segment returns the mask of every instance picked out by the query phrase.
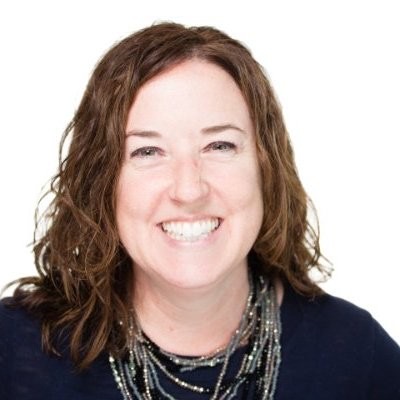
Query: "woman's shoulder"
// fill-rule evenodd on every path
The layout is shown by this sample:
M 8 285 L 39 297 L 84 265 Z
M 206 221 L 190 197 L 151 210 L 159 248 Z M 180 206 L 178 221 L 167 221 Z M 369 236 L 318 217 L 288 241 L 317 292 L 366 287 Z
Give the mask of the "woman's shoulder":
M 46 383 L 47 378 L 41 377 L 35 370 L 35 365 L 40 369 L 42 363 L 40 322 L 29 314 L 25 309 L 18 307 L 13 298 L 7 298 L 0 301 L 0 398 L 12 398 L 11 395 L 22 395 L 22 391 L 26 387 L 25 381 L 28 376 L 33 377 L 32 382 L 40 383 L 38 382 Z
M 334 393 L 340 396 L 335 398 L 364 398 L 366 393 L 380 395 L 372 398 L 391 399 L 394 393 L 400 394 L 400 348 L 369 312 L 343 299 L 327 294 L 320 295 L 310 299 L 299 294 L 289 287 L 285 287 L 285 294 L 281 309 L 282 329 L 282 378 L 286 381 L 296 381 L 299 392 L 289 394 L 296 395 L 302 390 L 316 392 L 315 398 L 326 398 L 316 396 L 322 393 Z
M 11 297 L 0 300 L 0 340 L 2 344 L 6 343 L 8 347 L 12 346 L 16 343 L 19 343 L 29 341 L 33 342 L 39 340 L 40 344 L 40 321 L 23 308 L 16 303 L 13 298 Z
M 319 327 L 320 331 L 329 330 L 338 336 L 338 340 L 342 337 L 346 337 L 350 340 L 354 347 L 369 346 L 365 348 L 370 348 L 373 355 L 374 363 L 379 362 L 379 354 L 385 354 L 384 364 L 388 365 L 392 359 L 392 361 L 396 360 L 399 378 L 400 378 L 400 347 L 375 318 L 371 314 L 370 312 L 344 299 L 329 294 L 325 294 L 312 301 L 309 307 L 309 317 L 319 322 Z
M 29 314 L 26 309 L 18 305 L 18 302 L 12 297 L 6 297 L 1 299 L 0 300 L 0 319 L 2 323 L 7 324 L 14 324 L 20 322 L 34 322 L 35 320 L 32 315 Z
M 369 311 L 345 299 L 326 293 L 312 298 L 302 298 L 300 301 L 301 307 L 306 316 L 316 321 L 321 321 L 321 329 L 325 324 L 326 328 L 333 324 L 337 329 L 340 325 L 344 327 L 348 330 L 353 328 L 362 327 L 363 329 L 374 326 L 375 321 Z
M 10 354 L 14 360 L 16 355 L 25 353 L 27 356 L 36 350 L 41 351 L 41 324 L 39 319 L 35 317 L 25 309 L 17 304 L 12 297 L 0 300 L 0 350 L 2 354 Z M 25 351 L 30 348 L 29 352 Z
M 90 368 L 81 373 L 77 373 L 67 351 L 62 349 L 60 356 L 46 353 L 42 348 L 41 321 L 25 309 L 16 305 L 12 298 L 0 300 L 0 399 L 17 399 L 21 398 L 31 400 L 56 398 L 61 400 L 68 399 L 93 399 L 102 398 L 117 399 L 120 395 L 116 388 L 106 355 L 104 354 L 96 360 Z
M 325 292 L 323 294 L 312 297 L 307 297 L 297 293 L 295 290 L 288 285 L 285 285 L 284 299 L 282 306 L 283 310 L 289 317 L 293 313 L 299 313 L 310 323 L 317 324 L 318 328 L 322 330 L 334 327 L 335 331 L 343 329 L 350 333 L 352 329 L 374 329 L 377 323 L 370 313 L 370 312 L 349 301 Z
M 342 298 L 326 293 L 312 298 L 308 298 L 300 295 L 290 288 L 285 288 L 285 298 L 283 306 L 283 312 L 289 320 L 295 317 L 293 314 L 297 313 L 301 318 L 303 326 L 310 330 L 315 330 L 321 339 L 325 338 L 333 343 L 346 341 L 356 347 L 361 345 L 371 347 L 386 345 L 400 352 L 399 346 L 373 317 L 370 312 Z

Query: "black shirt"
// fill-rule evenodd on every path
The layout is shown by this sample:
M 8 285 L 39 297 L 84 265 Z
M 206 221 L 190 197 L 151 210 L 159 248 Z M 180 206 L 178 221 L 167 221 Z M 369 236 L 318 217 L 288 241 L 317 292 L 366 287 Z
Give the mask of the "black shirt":
M 274 400 L 356 400 L 361 399 L 400 400 L 400 348 L 367 312 L 345 301 L 326 294 L 312 301 L 295 293 L 290 287 L 286 287 L 281 310 L 282 334 L 281 338 L 282 358 Z M 110 367 L 107 354 L 103 354 L 83 373 L 75 373 L 70 359 L 66 356 L 60 358 L 46 355 L 41 348 L 40 323 L 22 310 L 9 309 L 0 303 L 0 400 L 30 399 L 87 400 L 123 400 L 122 395 L 116 385 Z M 201 382 L 210 378 L 197 371 L 190 381 Z M 235 369 L 241 360 L 240 348 L 233 358 L 231 369 Z M 198 399 L 202 397 L 180 397 L 179 393 L 175 393 L 176 398 L 185 400 Z M 160 376 L 163 384 L 168 385 L 167 378 Z

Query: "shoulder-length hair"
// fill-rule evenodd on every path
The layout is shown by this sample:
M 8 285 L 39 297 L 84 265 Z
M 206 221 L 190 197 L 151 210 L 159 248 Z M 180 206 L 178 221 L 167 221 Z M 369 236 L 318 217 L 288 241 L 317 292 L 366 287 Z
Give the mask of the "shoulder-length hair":
M 304 296 L 314 296 L 322 291 L 309 276 L 310 269 L 315 267 L 322 272 L 327 272 L 320 264 L 319 233 L 308 223 L 309 200 L 297 174 L 292 150 L 280 107 L 263 70 L 245 46 L 222 32 L 210 27 L 187 27 L 173 23 L 160 23 L 141 30 L 124 39 L 111 48 L 98 63 L 90 79 L 76 114 L 64 133 L 61 143 L 59 171 L 52 180 L 49 192 L 55 197 L 43 217 L 46 223 L 44 233 L 39 237 L 38 230 L 44 221 L 37 219 L 33 246 L 38 276 L 19 279 L 14 295 L 15 302 L 35 313 L 42 320 L 42 335 L 44 346 L 49 352 L 57 352 L 60 335 L 68 338 L 68 346 L 72 359 L 79 368 L 86 368 L 103 350 L 118 355 L 123 354 L 127 347 L 127 332 L 133 276 L 132 264 L 120 241 L 115 218 L 116 186 L 122 162 L 127 115 L 139 89 L 145 82 L 166 69 L 189 59 L 200 59 L 214 64 L 225 70 L 237 84 L 244 96 L 254 123 L 264 202 L 264 215 L 261 229 L 252 251 L 265 273 L 278 275 Z M 68 139 L 70 143 L 66 158 L 61 157 Z

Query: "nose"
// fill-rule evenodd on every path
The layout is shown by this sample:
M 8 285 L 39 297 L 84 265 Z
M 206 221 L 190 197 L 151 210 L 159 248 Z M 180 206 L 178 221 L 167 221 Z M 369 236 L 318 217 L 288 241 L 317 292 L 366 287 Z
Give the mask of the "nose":
M 176 161 L 173 170 L 172 181 L 169 192 L 170 198 L 179 203 L 196 203 L 206 198 L 209 192 L 209 186 L 203 178 L 201 164 L 200 160 L 191 158 L 187 158 L 187 159 Z

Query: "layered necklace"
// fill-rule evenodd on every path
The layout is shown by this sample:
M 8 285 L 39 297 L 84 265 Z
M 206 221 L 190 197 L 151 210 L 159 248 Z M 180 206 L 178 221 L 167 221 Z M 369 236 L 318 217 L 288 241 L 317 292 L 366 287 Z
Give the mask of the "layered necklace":
M 280 340 L 280 317 L 274 288 L 270 282 L 266 282 L 262 276 L 250 278 L 250 290 L 245 309 L 238 327 L 226 348 L 219 350 L 208 356 L 193 357 L 179 356 L 162 350 L 148 338 L 140 329 L 135 333 L 131 321 L 129 329 L 129 350 L 125 359 L 117 359 L 110 355 L 109 360 L 115 380 L 124 400 L 153 400 L 157 399 L 178 400 L 162 385 L 160 377 L 166 378 L 181 389 L 200 394 L 211 400 L 233 400 L 241 387 L 245 393 L 251 382 L 255 382 L 255 398 L 262 400 L 272 400 L 275 390 L 281 358 Z M 204 368 L 210 368 L 219 369 L 216 380 L 207 386 L 201 386 L 195 383 L 182 379 L 182 373 L 199 370 Z M 233 378 L 227 378 L 227 372 L 233 353 L 245 345 L 245 351 L 236 374 Z

